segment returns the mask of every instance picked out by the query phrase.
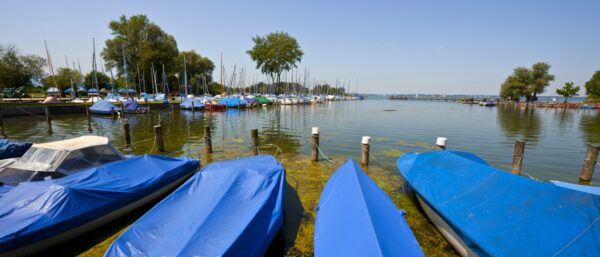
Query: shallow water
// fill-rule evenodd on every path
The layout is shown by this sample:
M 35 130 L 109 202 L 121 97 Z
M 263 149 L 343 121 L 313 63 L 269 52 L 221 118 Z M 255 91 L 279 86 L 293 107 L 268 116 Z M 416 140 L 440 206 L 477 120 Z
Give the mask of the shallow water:
M 243 110 L 231 109 L 223 112 L 155 111 L 146 115 L 126 115 L 132 130 L 133 150 L 125 152 L 133 154 L 157 153 L 152 126 L 158 123 L 162 124 L 167 154 L 175 156 L 186 155 L 200 160 L 204 163 L 250 155 L 250 129 L 258 128 L 262 153 L 273 154 L 283 163 L 287 171 L 288 193 L 286 197 L 286 242 L 287 256 L 312 255 L 312 237 L 314 222 L 314 211 L 321 190 L 331 173 L 347 158 L 360 159 L 360 142 L 362 136 L 372 136 L 371 165 L 366 172 L 389 194 L 399 207 L 407 210 L 407 219 L 427 255 L 451 255 L 455 254 L 403 192 L 403 183 L 395 167 L 395 160 L 405 152 L 431 150 L 436 136 L 448 137 L 448 148 L 475 153 L 496 167 L 506 170 L 511 166 L 514 141 L 521 138 L 527 141 L 523 166 L 523 173 L 542 180 L 558 180 L 577 182 L 584 157 L 586 143 L 600 143 L 600 114 L 593 110 L 572 110 L 510 107 L 506 106 L 489 107 L 440 102 L 391 101 L 377 100 L 331 102 L 314 106 L 280 106 Z M 49 130 L 44 116 L 33 116 L 3 119 L 7 138 L 37 142 L 46 142 L 90 134 L 106 136 L 119 148 L 123 149 L 124 137 L 121 120 L 93 115 L 91 123 L 92 133 L 88 132 L 87 120 L 83 114 L 53 115 L 52 129 Z M 100 255 L 120 230 L 142 213 L 121 220 L 109 233 L 98 232 L 94 240 L 82 242 L 68 252 L 63 245 L 56 250 L 63 255 Z M 323 161 L 317 164 L 310 162 L 310 131 L 313 126 L 320 127 L 320 147 L 324 155 Z M 204 152 L 203 128 L 206 124 L 211 126 L 214 154 L 207 156 Z M 595 176 L 591 184 L 600 183 L 600 176 Z

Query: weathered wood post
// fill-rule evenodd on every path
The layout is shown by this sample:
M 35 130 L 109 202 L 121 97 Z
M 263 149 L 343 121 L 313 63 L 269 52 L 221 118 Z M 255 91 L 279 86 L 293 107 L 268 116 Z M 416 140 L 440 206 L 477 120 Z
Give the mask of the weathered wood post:
M 145 100 L 144 98 L 147 108 L 146 113 L 149 113 L 150 111 L 150 106 L 148 101 L 149 100 L 145 98 Z
M 121 117 L 124 118 L 125 118 L 125 111 L 124 102 L 122 102 L 121 105 Z
M 315 162 L 318 162 L 318 156 L 319 138 L 319 127 L 312 127 L 312 156 L 311 160 Z
M 48 106 L 46 104 L 45 108 L 45 112 L 46 118 L 48 125 L 49 126 L 51 126 L 51 114 Z
M 591 181 L 596 164 L 600 149 L 599 145 L 592 144 L 588 144 L 588 147 L 581 174 L 579 178 L 579 182 L 587 184 Z
M 443 137 L 437 137 L 436 142 L 436 149 L 441 150 L 445 150 L 447 145 L 447 138 Z
M 362 139 L 361 144 L 362 142 L 362 149 L 361 164 L 367 166 L 369 165 L 370 144 L 371 137 L 367 136 L 363 136 Z
M 513 158 L 511 174 L 520 175 L 521 173 L 522 164 L 524 153 L 525 144 L 526 144 L 524 140 L 519 140 L 515 142 Z
M 158 148 L 159 152 L 163 152 L 165 151 L 163 138 L 162 129 L 161 125 L 155 125 L 154 127 L 155 139 L 156 143 L 158 146 Z
M 206 153 L 213 153 L 211 137 L 210 126 L 206 126 L 204 127 L 204 131 L 205 145 Z
M 126 150 L 130 150 L 131 148 L 131 138 L 130 129 L 130 125 L 127 119 L 123 119 L 123 127 L 125 135 L 125 148 Z
M 195 114 L 195 107 L 193 99 L 192 100 L 192 114 Z M 181 109 L 181 104 L 180 107 Z
M 252 129 L 251 131 L 252 149 L 254 155 L 258 155 L 259 140 L 258 135 L 258 129 Z
M 86 116 L 87 120 L 88 130 L 91 134 L 92 131 L 91 124 L 91 115 L 89 109 L 89 104 L 85 103 L 86 112 Z

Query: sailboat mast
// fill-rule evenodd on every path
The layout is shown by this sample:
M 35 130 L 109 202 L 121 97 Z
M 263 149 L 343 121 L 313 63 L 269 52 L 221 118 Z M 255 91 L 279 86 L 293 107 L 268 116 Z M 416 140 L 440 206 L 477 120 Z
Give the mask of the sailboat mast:
M 126 88 L 126 95 L 129 95 L 128 78 L 127 67 L 127 63 L 124 50 L 124 45 L 122 45 L 122 53 L 124 68 L 124 77 Z
M 68 60 L 66 55 L 65 57 L 66 67 L 68 75 L 69 78 L 72 91 L 71 92 L 71 99 L 74 99 L 75 97 L 75 90 L 73 80 L 71 74 L 71 72 L 69 68 L 69 65 Z
M 187 71 L 186 62 L 185 53 L 183 56 L 184 73 L 184 81 L 185 93 L 186 98 L 188 94 L 187 77 Z
M 95 87 L 98 91 L 99 93 L 98 81 L 96 71 L 96 61 L 95 44 L 95 38 L 93 38 L 93 58 L 92 62 L 93 70 L 93 81 L 92 85 L 94 82 L 96 86 Z
M 56 81 L 55 74 L 53 68 L 53 67 L 51 59 L 47 45 L 46 40 L 44 40 L 45 47 L 47 55 L 47 59 L 49 70 L 52 76 L 53 82 L 56 88 L 58 88 L 58 85 Z

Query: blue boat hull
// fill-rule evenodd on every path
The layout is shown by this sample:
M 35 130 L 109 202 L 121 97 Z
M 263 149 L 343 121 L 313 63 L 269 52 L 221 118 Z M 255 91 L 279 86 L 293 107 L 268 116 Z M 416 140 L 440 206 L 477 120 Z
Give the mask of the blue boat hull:
M 54 180 L 21 183 L 3 196 L 0 201 L 0 256 L 25 255 L 34 253 L 82 234 L 116 218 L 152 200 L 194 172 L 200 164 L 196 161 L 188 158 L 174 158 L 161 156 L 145 155 L 87 170 L 62 178 Z
M 164 199 L 138 220 L 113 243 L 104 256 L 263 256 L 270 243 L 282 226 L 283 220 L 283 205 L 285 182 L 285 173 L 282 165 L 272 156 L 260 155 L 258 156 L 210 164 L 205 167 L 170 195 Z
M 456 242 L 465 247 L 456 249 L 464 255 L 471 253 L 482 256 L 600 256 L 600 248 L 598 242 L 600 235 L 600 196 L 560 187 L 549 183 L 536 181 L 493 168 L 478 157 L 469 153 L 450 151 L 436 151 L 419 154 L 409 153 L 399 158 L 397 163 L 400 173 L 414 190 L 428 215 L 438 227 L 447 228 L 445 232 L 441 231 L 451 243 Z
M 321 194 L 317 210 L 314 240 L 315 256 L 424 256 L 416 239 L 405 220 L 404 211 L 398 210 L 387 194 L 361 170 L 353 160 L 349 160 L 340 167 L 330 178 Z

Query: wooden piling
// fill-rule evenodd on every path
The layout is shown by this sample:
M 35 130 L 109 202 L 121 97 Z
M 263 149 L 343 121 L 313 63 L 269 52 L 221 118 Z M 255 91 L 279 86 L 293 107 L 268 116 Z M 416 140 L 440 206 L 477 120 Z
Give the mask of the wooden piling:
M 162 129 L 161 125 L 155 125 L 154 127 L 155 139 L 156 143 L 158 146 L 158 148 L 159 152 L 163 152 L 165 151 L 163 138 Z
M 525 141 L 521 140 L 515 141 L 515 142 L 512 167 L 511 173 L 516 175 L 520 175 L 521 173 L 522 164 L 524 152 L 525 145 Z
M 125 111 L 124 102 L 122 102 L 121 105 L 121 117 L 124 118 L 125 118 Z
M 252 149 L 254 155 L 258 155 L 259 140 L 258 135 L 258 129 L 252 129 L 251 131 Z
M 131 140 L 130 125 L 127 119 L 123 119 L 123 127 L 125 135 L 125 149 L 127 150 L 131 149 Z
M 370 141 L 371 137 L 367 136 L 363 136 L 362 141 L 361 140 L 362 147 L 361 164 L 365 166 L 368 166 L 369 164 L 370 146 Z
M 86 102 L 85 106 L 86 110 L 86 116 L 87 120 L 88 130 L 91 134 L 92 131 L 91 124 L 91 115 L 89 110 L 89 106 Z
M 318 156 L 319 138 L 319 128 L 317 127 L 313 127 L 312 130 L 312 155 L 311 160 L 314 162 L 318 162 Z
M 600 150 L 600 146 L 598 145 L 588 144 L 588 147 L 586 155 L 582 169 L 581 174 L 579 178 L 579 183 L 588 184 L 589 184 L 592 178 L 594 170 Z
M 51 114 L 48 106 L 46 104 L 45 109 L 45 113 L 47 122 L 50 127 L 51 125 Z
M 193 99 L 192 100 L 192 104 L 191 102 L 192 106 L 192 114 L 195 114 L 195 107 Z M 181 109 L 181 104 L 180 107 Z
M 204 131 L 205 145 L 206 153 L 211 153 L 213 152 L 212 145 L 210 129 L 210 126 L 206 126 L 204 127 Z

